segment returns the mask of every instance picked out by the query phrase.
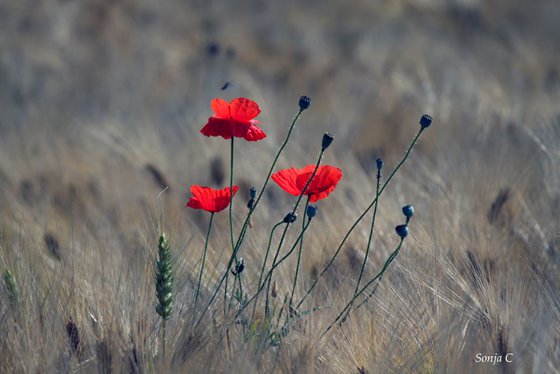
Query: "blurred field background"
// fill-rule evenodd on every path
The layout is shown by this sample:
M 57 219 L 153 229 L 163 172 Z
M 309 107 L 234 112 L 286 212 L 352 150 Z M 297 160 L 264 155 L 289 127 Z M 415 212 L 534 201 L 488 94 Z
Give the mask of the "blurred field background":
M 11 269 L 21 292 L 21 308 L 12 309 L 4 282 L 0 289 L 0 372 L 281 372 L 304 373 L 464 372 L 554 373 L 560 368 L 560 227 L 558 215 L 560 208 L 560 2 L 553 0 L 516 1 L 434 0 L 234 2 L 101 0 L 83 1 L 0 1 L 0 270 Z M 234 327 L 229 347 L 211 317 L 190 341 L 193 284 L 209 215 L 184 208 L 191 183 L 221 187 L 228 183 L 229 149 L 223 139 L 202 137 L 199 131 L 210 115 L 211 98 L 251 97 L 262 106 L 261 124 L 268 137 L 259 143 L 237 142 L 235 180 L 241 187 L 234 206 L 237 227 L 245 216 L 249 186 L 259 187 L 296 111 L 299 95 L 311 96 L 312 107 L 304 113 L 277 169 L 314 163 L 325 130 L 337 137 L 324 162 L 342 168 L 345 176 L 333 195 L 320 203 L 320 213 L 306 238 L 300 296 L 337 247 L 343 234 L 372 199 L 375 189 L 375 158 L 384 157 L 387 173 L 395 166 L 418 128 L 420 114 L 429 113 L 435 119 L 380 203 L 374 250 L 367 274 L 372 276 L 399 240 L 392 228 L 403 221 L 400 206 L 411 202 L 417 210 L 402 251 L 367 307 L 357 311 L 343 327 L 317 339 L 351 295 L 367 240 L 369 218 L 364 220 L 306 307 L 321 306 L 278 347 L 265 347 L 239 338 Z M 171 355 L 163 362 L 159 351 L 160 323 L 154 311 L 153 265 L 160 213 L 177 259 L 177 294 L 168 345 Z M 254 282 L 270 227 L 287 212 L 293 200 L 271 183 L 241 254 L 247 263 L 246 283 Z M 216 216 L 206 286 L 212 290 L 229 253 L 227 213 Z M 505 366 L 474 363 L 476 354 L 514 353 L 514 362 Z M 281 295 L 289 291 L 293 266 L 283 266 L 277 278 Z

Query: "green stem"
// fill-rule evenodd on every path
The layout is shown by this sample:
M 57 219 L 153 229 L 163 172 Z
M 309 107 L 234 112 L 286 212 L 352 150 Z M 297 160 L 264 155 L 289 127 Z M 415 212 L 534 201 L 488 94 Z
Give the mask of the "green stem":
M 273 237 L 275 231 L 278 227 L 284 223 L 283 221 L 280 222 L 274 225 L 269 236 L 268 244 L 263 262 L 260 273 L 259 274 L 259 279 L 257 284 L 257 288 L 260 288 L 266 265 L 270 250 Z M 257 300 L 256 300 L 253 308 L 251 320 L 253 320 L 255 315 L 256 311 Z
M 309 186 L 314 178 L 321 163 L 322 157 L 325 149 L 321 149 L 319 156 L 314 168 L 313 172 L 310 177 L 307 181 L 298 198 L 291 213 L 295 214 L 299 205 Z M 290 225 L 290 222 L 286 226 L 284 231 L 276 253 L 275 258 L 273 262 L 273 266 L 274 266 L 276 259 L 281 249 L 283 242 L 285 236 Z M 266 295 L 266 300 L 265 315 L 268 316 L 269 306 L 269 291 L 271 283 L 272 276 L 269 278 Z M 305 211 L 303 215 L 305 218 Z M 304 218 L 301 219 L 304 220 Z
M 360 295 L 374 282 L 378 279 L 381 278 L 391 263 L 398 254 L 402 246 L 404 239 L 405 238 L 401 238 L 399 243 L 396 249 L 392 253 L 386 261 L 381 271 L 371 280 L 363 287 L 359 291 L 346 305 L 337 317 L 328 327 L 323 333 L 320 338 L 324 336 L 342 317 L 348 309 L 350 309 L 355 299 Z
M 297 246 L 297 245 L 303 236 L 305 232 L 308 228 L 312 220 L 313 219 L 309 219 L 306 224 L 305 227 L 296 239 L 290 250 L 273 265 L 265 277 L 263 282 L 256 292 L 238 312 L 236 317 L 240 315 L 244 308 L 257 298 L 259 294 L 264 288 L 267 282 L 271 277 L 274 270 L 279 266 L 293 253 Z
M 163 358 L 165 361 L 166 351 L 166 321 L 167 320 L 163 319 L 162 325 L 162 352 Z
M 397 165 L 380 189 L 379 193 L 366 209 L 361 214 L 346 233 L 336 251 L 322 271 L 313 283 L 299 303 L 297 304 L 296 309 L 299 308 L 315 287 L 321 278 L 330 267 L 340 252 L 350 235 L 360 222 L 376 203 L 378 199 L 381 195 L 396 173 L 405 162 L 414 146 L 425 128 L 421 128 L 413 139 L 402 160 Z
M 277 248 L 274 258 L 272 263 L 271 270 L 274 269 L 283 243 L 289 227 L 291 223 L 287 223 L 282 234 L 282 236 Z M 265 312 L 265 316 L 268 317 L 269 315 L 269 309 L 270 301 L 269 296 L 272 278 L 272 276 L 271 275 L 268 279 L 268 281 L 266 295 Z
M 362 264 L 360 274 L 354 291 L 353 298 L 356 296 L 359 289 L 360 283 L 362 279 L 369 254 L 371 246 L 374 230 L 379 199 L 380 183 L 381 175 L 379 170 L 377 175 L 376 192 L 376 196 L 373 215 L 369 235 L 364 260 Z M 352 304 L 343 318 L 344 321 L 350 312 Z
M 233 252 L 235 248 L 234 243 L 233 225 L 232 212 L 232 207 L 233 193 L 232 193 L 234 174 L 234 137 L 231 138 L 230 155 L 230 185 L 229 183 L 230 191 L 229 214 L 230 237 L 231 241 L 232 251 Z
M 273 172 L 275 166 L 282 152 L 286 146 L 288 142 L 294 128 L 303 110 L 300 109 L 293 120 L 290 126 L 289 130 L 285 139 L 283 143 L 277 152 L 273 161 L 270 167 L 262 187 L 254 203 L 252 208 L 250 209 L 249 213 L 244 222 L 242 228 L 242 232 L 246 231 L 252 215 L 260 201 L 262 197 Z M 240 244 L 238 238 L 237 246 Z
M 212 226 L 214 214 L 212 211 L 210 218 L 206 238 L 203 254 L 202 256 L 201 267 L 199 273 L 198 279 L 198 283 L 195 296 L 194 309 L 193 315 L 196 315 L 196 311 L 197 303 L 199 296 L 204 268 L 207 251 L 209 240 L 209 238 Z
M 298 277 L 298 273 L 299 271 L 302 254 L 303 246 L 303 239 L 304 239 L 303 235 L 301 235 L 301 239 L 299 242 L 299 249 L 298 256 L 295 273 L 293 286 L 288 306 L 291 307 L 293 300 Z M 308 197 L 305 206 L 304 211 L 304 215 L 302 221 L 302 232 L 305 226 L 306 217 L 305 212 L 306 214 L 309 203 L 310 198 Z M 289 314 L 288 312 L 288 316 L 289 318 Z

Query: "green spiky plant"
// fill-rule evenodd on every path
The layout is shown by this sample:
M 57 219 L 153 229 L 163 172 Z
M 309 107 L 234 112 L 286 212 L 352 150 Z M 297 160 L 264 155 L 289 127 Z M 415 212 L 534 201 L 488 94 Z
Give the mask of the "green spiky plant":
M 8 294 L 8 298 L 10 303 L 12 306 L 12 308 L 14 308 L 18 305 L 19 301 L 19 292 L 13 273 L 8 269 L 6 269 L 4 275 L 4 280 L 6 289 Z
M 173 284 L 174 280 L 173 273 L 173 263 L 171 247 L 166 237 L 165 233 L 162 233 L 159 239 L 158 246 L 158 259 L 156 262 L 156 274 L 155 278 L 156 288 L 156 294 L 157 302 L 155 307 L 157 313 L 162 317 L 162 348 L 163 356 L 165 359 L 166 335 L 166 326 L 167 320 L 171 317 L 173 310 Z

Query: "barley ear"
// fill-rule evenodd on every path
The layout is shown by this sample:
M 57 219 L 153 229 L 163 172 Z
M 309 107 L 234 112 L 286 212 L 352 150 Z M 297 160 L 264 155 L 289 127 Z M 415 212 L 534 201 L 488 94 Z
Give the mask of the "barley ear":
M 7 269 L 4 274 L 4 280 L 8 296 L 9 301 L 13 308 L 14 308 L 18 305 L 19 301 L 19 291 L 14 277 L 12 272 L 11 271 Z
M 173 264 L 171 248 L 164 232 L 159 238 L 158 249 L 158 260 L 156 263 L 156 275 L 155 277 L 157 302 L 156 307 L 156 312 L 161 316 L 164 321 L 168 320 L 171 316 L 173 309 Z

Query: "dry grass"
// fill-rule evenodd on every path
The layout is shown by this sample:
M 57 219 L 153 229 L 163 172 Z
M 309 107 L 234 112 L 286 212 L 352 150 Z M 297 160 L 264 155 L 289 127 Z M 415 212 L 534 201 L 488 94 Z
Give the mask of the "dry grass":
M 556 372 L 560 366 L 560 235 L 558 217 L 560 206 L 560 61 L 557 53 L 560 37 L 555 16 L 560 10 L 556 1 L 508 2 L 413 0 L 381 1 L 270 2 L 245 1 L 208 5 L 202 2 L 95 1 L 73 2 L 49 0 L 38 3 L 30 1 L 0 1 L 0 271 L 12 270 L 19 293 L 16 303 L 2 278 L 0 294 L 0 372 L 289 372 L 306 373 L 451 372 Z M 334 194 L 320 204 L 321 211 L 306 236 L 299 296 L 331 255 L 345 232 L 374 195 L 374 159 L 382 155 L 390 171 L 417 130 L 418 115 L 427 111 L 435 120 L 380 203 L 374 248 L 367 275 L 372 276 L 398 242 L 392 227 L 402 222 L 401 205 L 411 202 L 417 210 L 402 251 L 368 304 L 352 313 L 346 325 L 318 339 L 352 294 L 368 234 L 369 218 L 363 221 L 304 309 L 320 307 L 300 320 L 277 347 L 256 338 L 245 340 L 242 325 L 231 324 L 226 335 L 220 300 L 194 334 L 192 308 L 199 260 L 209 215 L 183 209 L 189 184 L 224 186 L 228 178 L 228 150 L 220 140 L 204 138 L 198 132 L 210 113 L 209 100 L 215 96 L 252 98 L 261 104 L 266 141 L 237 145 L 236 183 L 242 186 L 233 212 L 238 230 L 246 212 L 244 205 L 248 186 L 260 185 L 303 93 L 314 101 L 303 117 L 277 168 L 306 165 L 315 159 L 323 131 L 331 131 L 337 137 L 324 162 L 341 167 L 345 176 Z M 159 213 L 176 257 L 175 313 L 168 323 L 167 358 L 161 358 L 161 323 L 154 309 L 153 261 L 156 255 Z M 243 248 L 246 288 L 254 289 L 269 229 L 285 215 L 293 200 L 271 184 Z M 230 250 L 226 213 L 216 215 L 202 297 L 205 301 L 222 272 Z M 291 288 L 294 258 L 275 277 L 278 287 L 277 305 Z M 475 364 L 477 352 L 489 355 L 513 352 L 515 361 L 507 365 Z M 209 43 L 217 43 L 217 54 L 209 53 Z M 226 91 L 219 90 L 226 80 L 232 83 Z M 288 243 L 298 234 L 292 229 Z

